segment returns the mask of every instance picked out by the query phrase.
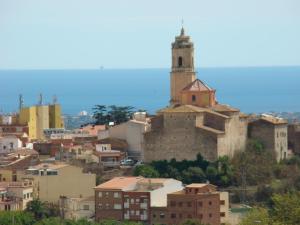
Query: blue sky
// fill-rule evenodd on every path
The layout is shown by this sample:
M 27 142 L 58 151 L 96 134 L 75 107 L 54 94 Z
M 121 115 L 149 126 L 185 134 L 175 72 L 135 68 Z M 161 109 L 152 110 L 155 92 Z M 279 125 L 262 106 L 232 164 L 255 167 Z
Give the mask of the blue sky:
M 196 59 L 196 66 L 203 67 L 260 66 L 275 66 L 300 65 L 300 0 L 165 0 L 29 0 L 0 0 L 0 69 L 94 69 L 103 66 L 107 68 L 169 68 L 171 56 L 170 47 L 175 35 L 179 33 L 182 17 L 187 32 L 195 43 Z

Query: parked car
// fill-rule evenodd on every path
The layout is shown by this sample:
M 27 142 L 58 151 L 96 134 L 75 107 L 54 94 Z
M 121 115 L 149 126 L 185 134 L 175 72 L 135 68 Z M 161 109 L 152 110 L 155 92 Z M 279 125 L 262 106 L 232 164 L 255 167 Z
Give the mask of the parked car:
M 121 166 L 133 166 L 134 164 L 134 160 L 130 159 L 126 158 L 128 159 L 123 159 L 121 162 Z

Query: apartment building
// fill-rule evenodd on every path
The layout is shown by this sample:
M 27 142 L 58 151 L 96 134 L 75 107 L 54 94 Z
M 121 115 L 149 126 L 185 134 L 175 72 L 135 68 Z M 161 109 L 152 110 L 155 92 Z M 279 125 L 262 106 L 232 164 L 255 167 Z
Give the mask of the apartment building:
M 5 211 L 11 211 L 22 210 L 26 209 L 28 203 L 33 200 L 33 182 L 30 180 L 22 180 L 24 181 L 16 182 L 0 182 L 0 211 L 4 210 Z
M 64 163 L 60 163 L 42 163 L 35 166 L 29 167 L 26 171 L 26 178 L 30 178 L 34 180 L 34 188 L 36 196 L 42 201 L 47 201 L 51 203 L 58 203 L 61 196 L 66 196 L 71 198 L 88 197 L 93 195 L 93 188 L 96 184 L 96 175 L 89 173 L 83 173 L 82 168 L 74 166 Z
M 95 197 L 93 196 L 82 198 L 69 198 L 61 195 L 59 205 L 61 214 L 63 218 L 68 219 L 76 220 L 84 218 L 87 219 L 91 219 L 94 217 L 95 213 Z
M 151 215 L 151 207 L 167 207 L 167 194 L 170 193 L 183 190 L 182 182 L 172 179 L 145 178 L 143 177 L 116 177 L 96 187 L 95 188 L 95 217 L 96 221 L 107 219 L 139 221 L 147 223 L 150 223 Z
M 159 215 L 152 213 L 152 217 L 156 223 L 172 225 L 180 224 L 186 220 L 190 219 L 194 219 L 199 220 L 204 224 L 216 225 L 225 224 L 228 218 L 229 208 L 228 201 L 228 192 L 220 192 L 216 190 L 216 186 L 209 184 L 200 184 L 191 184 L 186 186 L 184 190 L 168 194 L 167 199 L 168 197 L 167 211 L 165 216 L 161 219 L 161 214 Z

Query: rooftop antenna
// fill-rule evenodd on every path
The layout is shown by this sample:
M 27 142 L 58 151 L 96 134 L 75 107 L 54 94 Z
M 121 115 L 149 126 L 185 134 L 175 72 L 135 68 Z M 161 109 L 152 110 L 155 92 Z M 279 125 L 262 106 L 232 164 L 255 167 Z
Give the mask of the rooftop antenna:
M 24 105 L 24 101 L 23 96 L 21 93 L 19 96 L 19 110 L 21 110 L 22 109 Z
M 54 95 L 53 98 L 53 104 L 56 104 L 58 100 L 56 95 Z
M 39 95 L 39 99 L 38 104 L 41 105 L 43 104 L 43 97 L 41 92 Z
M 184 20 L 182 18 L 181 23 L 182 26 L 181 31 L 181 36 L 184 36 Z

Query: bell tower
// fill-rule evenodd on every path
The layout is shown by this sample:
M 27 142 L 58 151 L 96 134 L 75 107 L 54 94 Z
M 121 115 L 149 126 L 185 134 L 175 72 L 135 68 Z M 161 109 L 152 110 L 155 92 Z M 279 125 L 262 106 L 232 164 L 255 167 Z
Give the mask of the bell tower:
M 180 35 L 175 37 L 175 42 L 172 43 L 172 67 L 170 75 L 171 84 L 171 95 L 170 104 L 173 105 L 179 104 L 181 96 L 180 93 L 187 85 L 193 82 L 196 78 L 196 74 L 194 68 L 194 46 L 192 41 L 191 43 L 190 37 L 185 35 L 184 27 L 182 27 Z

